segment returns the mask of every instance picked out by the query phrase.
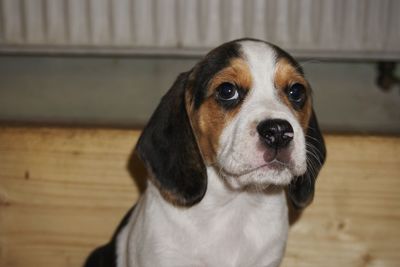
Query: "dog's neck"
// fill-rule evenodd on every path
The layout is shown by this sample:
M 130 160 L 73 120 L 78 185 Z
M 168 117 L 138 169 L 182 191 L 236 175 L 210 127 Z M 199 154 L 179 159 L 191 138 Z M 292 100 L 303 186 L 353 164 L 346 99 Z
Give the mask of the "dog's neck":
M 241 206 L 246 207 L 242 212 L 242 215 L 253 212 L 252 210 L 261 210 L 272 205 L 271 208 L 276 209 L 275 200 L 276 199 L 282 200 L 281 196 L 284 194 L 283 188 L 272 185 L 261 190 L 256 190 L 255 188 L 231 189 L 226 183 L 215 168 L 211 167 L 207 167 L 208 184 L 206 193 L 201 202 L 191 207 L 183 207 L 175 206 L 163 198 L 156 187 L 150 183 L 146 193 L 151 197 L 152 201 L 156 201 L 157 205 L 164 206 L 165 210 L 169 210 L 171 215 L 188 214 L 195 216 L 200 215 L 203 219 L 208 216 L 217 216 L 224 212 L 237 211 Z M 279 203 L 279 206 L 285 204 L 286 207 L 286 203 Z
M 134 246 L 130 246 L 130 259 L 153 259 L 144 266 L 170 265 L 175 267 L 177 262 L 184 264 L 181 266 L 242 266 L 248 264 L 248 259 L 254 259 L 254 266 L 276 266 L 283 254 L 286 241 L 288 228 L 287 209 L 286 201 L 283 189 L 268 190 L 260 192 L 233 190 L 227 186 L 214 168 L 207 168 L 208 186 L 206 194 L 201 202 L 191 207 L 176 207 L 164 199 L 154 185 L 150 184 L 147 190 L 138 203 L 127 228 L 123 230 L 119 242 L 124 243 L 140 244 L 140 252 Z M 136 266 L 142 262 L 131 262 L 129 266 Z M 155 247 L 159 247 L 159 254 L 154 252 Z M 166 263 L 164 259 L 172 260 Z
M 206 194 L 200 203 L 193 207 L 199 206 L 199 209 L 202 209 L 211 207 L 214 209 L 220 209 L 229 208 L 228 206 L 232 204 L 247 204 L 254 208 L 258 208 L 258 206 L 262 203 L 270 196 L 278 195 L 283 193 L 283 188 L 272 185 L 257 189 L 256 187 L 249 187 L 237 189 L 231 187 L 226 183 L 224 178 L 220 175 L 218 169 L 211 167 L 207 167 L 207 172 L 208 182 Z

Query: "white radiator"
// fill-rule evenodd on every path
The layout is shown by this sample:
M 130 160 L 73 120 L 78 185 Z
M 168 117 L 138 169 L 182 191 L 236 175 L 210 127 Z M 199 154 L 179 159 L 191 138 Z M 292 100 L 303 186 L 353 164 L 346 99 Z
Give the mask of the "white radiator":
M 71 54 L 84 53 L 95 54 L 198 55 L 227 40 L 244 37 L 255 37 L 275 43 L 292 52 L 295 56 L 314 58 L 400 59 L 400 0 L 395 0 L 0 0 L 0 53 L 62 53 Z

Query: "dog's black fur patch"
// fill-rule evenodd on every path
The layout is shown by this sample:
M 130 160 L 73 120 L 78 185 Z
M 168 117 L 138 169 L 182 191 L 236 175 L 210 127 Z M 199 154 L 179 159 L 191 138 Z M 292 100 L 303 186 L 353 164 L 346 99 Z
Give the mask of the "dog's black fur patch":
M 187 80 L 189 73 L 181 73 L 172 87 L 162 99 L 159 105 L 142 133 L 136 146 L 136 152 L 149 168 L 151 177 L 162 194 L 169 200 L 178 205 L 189 206 L 193 205 L 201 200 L 206 191 L 207 183 L 207 178 L 206 169 L 202 157 L 189 121 L 185 106 L 185 89 Z

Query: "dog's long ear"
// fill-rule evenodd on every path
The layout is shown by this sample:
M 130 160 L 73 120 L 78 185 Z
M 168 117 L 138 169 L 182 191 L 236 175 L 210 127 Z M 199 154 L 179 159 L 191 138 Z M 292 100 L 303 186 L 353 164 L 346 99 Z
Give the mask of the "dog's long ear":
M 296 177 L 290 185 L 288 191 L 290 199 L 294 207 L 298 209 L 302 209 L 306 207 L 313 200 L 314 194 L 315 182 L 321 168 L 325 161 L 326 155 L 326 150 L 324 140 L 319 128 L 316 116 L 314 110 L 312 110 L 312 114 L 311 116 L 306 134 L 306 145 L 307 153 L 306 151 L 307 163 L 307 170 L 305 174 L 299 177 Z
M 182 73 L 178 77 L 174 84 L 162 99 L 147 125 L 141 135 L 136 146 L 136 152 L 148 167 L 150 176 L 153 182 L 158 188 L 165 199 L 176 205 L 189 206 L 196 204 L 202 199 L 205 193 L 207 185 L 207 179 L 206 168 L 204 163 L 191 126 L 185 104 L 185 88 L 189 73 Z

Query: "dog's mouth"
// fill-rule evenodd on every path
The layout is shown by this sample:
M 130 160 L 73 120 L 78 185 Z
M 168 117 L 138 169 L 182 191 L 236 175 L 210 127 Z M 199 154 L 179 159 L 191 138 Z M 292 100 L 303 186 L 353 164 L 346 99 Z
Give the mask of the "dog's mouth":
M 268 150 L 267 148 L 263 154 L 263 157 L 264 161 L 268 164 L 277 163 L 275 162 L 281 163 L 284 165 L 288 165 L 288 161 L 289 163 L 291 159 L 291 151 L 290 153 L 289 149 L 285 149 L 269 148 Z
M 246 169 L 240 172 L 229 172 L 231 171 L 224 169 L 226 168 L 222 168 L 220 172 L 225 176 L 227 176 L 238 177 L 247 175 L 257 171 L 266 170 L 270 170 L 281 171 L 285 169 L 289 169 L 290 168 L 290 164 L 286 162 L 282 161 L 276 157 L 271 160 L 261 165 L 257 166 L 253 168 Z

